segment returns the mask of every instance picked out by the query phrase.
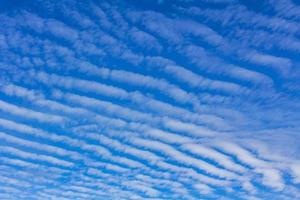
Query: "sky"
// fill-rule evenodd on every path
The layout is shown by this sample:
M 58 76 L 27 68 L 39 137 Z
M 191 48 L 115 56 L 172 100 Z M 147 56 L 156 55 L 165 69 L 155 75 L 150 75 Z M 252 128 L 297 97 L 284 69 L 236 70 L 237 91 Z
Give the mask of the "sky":
M 45 0 L 2 0 L 0 4 L 0 200 L 189 200 L 257 200 L 261 199 L 284 200 L 300 200 L 300 14 L 300 0 L 113 0 L 109 1 L 91 0 L 84 1 L 68 0 L 55 1 Z

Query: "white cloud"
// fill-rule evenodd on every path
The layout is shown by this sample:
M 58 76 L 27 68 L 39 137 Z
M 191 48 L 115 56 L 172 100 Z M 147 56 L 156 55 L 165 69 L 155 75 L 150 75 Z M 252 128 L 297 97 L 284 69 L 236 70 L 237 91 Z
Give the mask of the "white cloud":
M 25 108 L 8 103 L 4 101 L 0 100 L 0 110 L 15 115 L 25 118 L 32 119 L 42 122 L 47 123 L 51 123 L 62 124 L 68 120 L 65 118 L 51 114 L 38 112 L 36 111 Z
M 299 193 L 297 186 L 300 181 L 298 148 L 299 116 L 298 92 L 299 76 L 297 52 L 299 54 L 299 6 L 290 0 L 268 1 L 260 5 L 224 0 L 196 2 L 192 0 L 138 5 L 126 2 L 116 5 L 106 2 L 87 3 L 71 1 L 56 4 L 46 1 L 27 9 L 27 5 L 8 10 L 0 15 L 1 24 L 0 31 L 0 69 L 0 110 L 2 115 L 0 121 L 0 186 L 3 192 L 0 198 L 28 199 L 33 196 L 39 199 L 195 199 L 203 198 L 228 199 L 234 198 L 257 199 L 298 199 Z

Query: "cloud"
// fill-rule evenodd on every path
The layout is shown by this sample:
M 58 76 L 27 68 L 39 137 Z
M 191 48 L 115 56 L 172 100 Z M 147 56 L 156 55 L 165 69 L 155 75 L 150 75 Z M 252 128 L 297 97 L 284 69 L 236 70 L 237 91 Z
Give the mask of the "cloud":
M 11 5 L 12 9 L 0 12 L 0 113 L 0 178 L 1 198 L 27 199 L 33 196 L 39 199 L 234 199 L 299 199 L 299 146 L 297 142 L 299 130 L 299 74 L 297 68 L 300 62 L 297 56 L 299 52 L 299 5 L 289 0 L 267 1 L 259 5 L 229 0 L 203 1 L 146 2 L 140 3 L 125 1 L 115 5 L 107 1 L 89 3 L 70 0 L 55 4 L 48 1 L 25 5 Z

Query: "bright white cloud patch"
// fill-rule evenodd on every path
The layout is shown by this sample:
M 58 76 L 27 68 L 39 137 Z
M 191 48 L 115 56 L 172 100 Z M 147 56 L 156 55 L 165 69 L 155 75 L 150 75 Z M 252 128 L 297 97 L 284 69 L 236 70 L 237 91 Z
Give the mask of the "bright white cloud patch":
M 22 2 L 4 2 L 0 9 L 0 199 L 143 199 L 300 199 L 300 103 L 300 60 L 298 55 L 300 48 L 300 6 L 298 2 L 289 0 L 269 1 L 202 0 L 148 1 L 79 1 L 67 0 L 57 4 L 50 1 Z

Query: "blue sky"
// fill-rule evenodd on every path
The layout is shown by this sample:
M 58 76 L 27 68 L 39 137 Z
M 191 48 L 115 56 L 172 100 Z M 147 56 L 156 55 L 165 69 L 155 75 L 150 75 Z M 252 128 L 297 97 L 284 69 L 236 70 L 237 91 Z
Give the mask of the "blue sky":
M 300 2 L 295 0 L 265 0 L 261 1 L 241 0 L 172 0 L 77 1 L 73 0 L 53 1 L 44 0 L 18 1 L 2 0 L 0 8 L 0 199 L 73 199 L 113 200 L 146 199 L 160 200 L 237 199 L 245 200 L 268 199 L 281 200 L 300 199 L 300 35 Z

